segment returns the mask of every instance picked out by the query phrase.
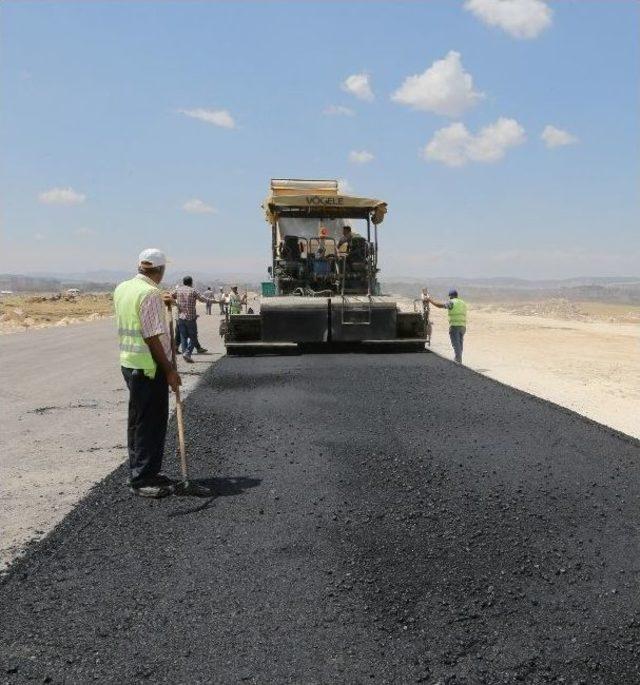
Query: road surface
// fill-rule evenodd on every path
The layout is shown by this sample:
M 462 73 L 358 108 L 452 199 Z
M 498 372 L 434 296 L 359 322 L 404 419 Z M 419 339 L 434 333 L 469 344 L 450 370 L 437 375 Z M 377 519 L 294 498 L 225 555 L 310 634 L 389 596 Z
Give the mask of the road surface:
M 99 484 L 49 537 L 34 547 L 12 569 L 0 588 L 0 672 L 4 682 L 129 683 L 410 683 L 640 683 L 640 624 L 638 520 L 640 493 L 639 443 L 555 406 L 499 384 L 429 353 L 242 358 L 224 358 L 209 369 L 187 399 L 188 445 L 194 474 L 215 486 L 216 498 L 147 501 L 131 497 L 123 487 L 124 472 L 120 469 Z

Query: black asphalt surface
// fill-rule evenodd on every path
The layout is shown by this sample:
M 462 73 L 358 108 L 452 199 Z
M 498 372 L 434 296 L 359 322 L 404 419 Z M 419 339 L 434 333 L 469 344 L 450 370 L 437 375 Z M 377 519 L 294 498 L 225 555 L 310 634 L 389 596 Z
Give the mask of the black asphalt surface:
M 187 400 L 187 436 L 193 474 L 210 480 L 218 492 L 217 498 L 152 501 L 133 498 L 123 487 L 123 468 L 99 484 L 50 537 L 33 547 L 0 584 L 0 682 L 152 683 L 595 683 L 640 683 L 640 550 L 638 531 L 640 507 L 639 444 L 570 412 L 491 381 L 430 354 L 344 355 L 224 359 L 210 370 Z M 173 449 L 168 450 L 168 463 L 174 471 Z

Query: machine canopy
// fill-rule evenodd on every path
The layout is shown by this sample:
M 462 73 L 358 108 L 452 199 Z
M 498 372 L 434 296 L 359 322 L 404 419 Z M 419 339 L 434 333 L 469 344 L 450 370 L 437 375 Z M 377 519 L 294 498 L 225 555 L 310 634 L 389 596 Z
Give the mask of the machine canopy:
M 387 203 L 379 199 L 351 196 L 338 193 L 338 181 L 311 181 L 288 179 L 274 179 L 271 183 L 271 191 L 263 204 L 266 220 L 272 224 L 282 217 L 308 217 L 334 219 L 365 219 L 370 216 L 374 224 L 381 224 L 387 211 Z

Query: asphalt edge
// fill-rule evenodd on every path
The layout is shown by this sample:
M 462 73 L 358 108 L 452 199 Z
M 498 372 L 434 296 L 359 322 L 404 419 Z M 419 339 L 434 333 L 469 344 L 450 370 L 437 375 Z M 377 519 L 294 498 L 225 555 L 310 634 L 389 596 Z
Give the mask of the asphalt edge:
M 589 417 L 565 406 L 539 396 L 522 389 L 486 375 L 461 363 L 458 367 L 468 372 L 479 376 L 494 384 L 514 390 L 536 401 L 553 407 L 570 416 L 577 417 L 588 424 L 599 428 L 625 442 L 640 448 L 640 438 L 636 438 L 614 428 Z M 454 361 L 443 354 L 430 348 L 429 351 L 450 364 L 454 365 Z

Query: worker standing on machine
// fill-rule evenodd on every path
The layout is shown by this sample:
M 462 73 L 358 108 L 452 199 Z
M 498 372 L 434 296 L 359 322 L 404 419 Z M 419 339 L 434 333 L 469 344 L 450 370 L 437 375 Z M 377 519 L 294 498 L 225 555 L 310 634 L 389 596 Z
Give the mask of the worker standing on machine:
M 353 231 L 350 225 L 343 225 L 343 233 L 342 237 L 338 240 L 338 251 L 341 253 L 349 253 L 351 250 L 353 238 L 361 238 L 360 234 Z
M 424 300 L 439 308 L 443 308 L 448 310 L 449 327 L 449 334 L 455 357 L 455 363 L 462 364 L 463 342 L 466 331 L 467 313 L 467 304 L 459 297 L 456 289 L 451 289 L 448 294 L 450 299 L 446 302 L 440 302 L 433 300 L 428 294 Z

